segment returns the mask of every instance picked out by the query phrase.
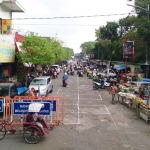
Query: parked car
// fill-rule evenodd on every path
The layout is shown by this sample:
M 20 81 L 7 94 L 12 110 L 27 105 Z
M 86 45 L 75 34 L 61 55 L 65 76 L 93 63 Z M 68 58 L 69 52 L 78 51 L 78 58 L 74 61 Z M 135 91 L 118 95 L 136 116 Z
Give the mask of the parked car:
M 42 96 L 47 96 L 48 94 L 49 93 L 53 91 L 53 87 L 51 78 L 48 76 L 39 76 L 41 77 L 37 77 L 33 79 L 29 86 L 29 90 L 31 90 L 31 88 L 34 88 L 36 92 L 37 91 L 38 91 L 41 97 Z
M 56 69 L 58 75 L 61 71 L 61 69 L 59 65 L 52 65 L 51 68 L 52 70 Z
M 116 77 L 117 74 L 115 73 L 116 72 L 111 69 L 106 69 L 104 72 L 106 77 L 111 77 L 109 76 L 114 77 Z
M 15 96 L 23 95 L 28 89 L 29 88 L 23 87 L 17 87 L 15 83 L 8 83 L 4 82 L 6 83 L 0 83 L 0 96 L 5 96 L 3 97 L 7 96 L 11 98 L 13 98 Z

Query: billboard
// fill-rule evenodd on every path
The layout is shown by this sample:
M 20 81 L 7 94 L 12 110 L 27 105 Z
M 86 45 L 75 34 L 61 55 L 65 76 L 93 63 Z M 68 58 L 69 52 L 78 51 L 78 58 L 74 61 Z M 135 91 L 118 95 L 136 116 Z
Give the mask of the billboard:
M 124 40 L 123 43 L 123 58 L 133 58 L 134 52 L 134 41 Z

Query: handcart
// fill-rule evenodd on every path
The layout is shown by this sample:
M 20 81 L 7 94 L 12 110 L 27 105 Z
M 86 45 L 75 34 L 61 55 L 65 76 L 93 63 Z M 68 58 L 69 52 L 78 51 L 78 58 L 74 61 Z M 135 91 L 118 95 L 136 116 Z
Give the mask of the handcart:
M 27 114 L 23 123 L 23 128 L 21 131 L 18 127 L 14 128 L 13 123 L 14 119 L 12 122 L 8 122 L 10 121 L 4 119 L 2 123 L 0 125 L 0 140 L 1 140 L 5 137 L 6 133 L 9 133 L 11 135 L 17 132 L 19 133 L 23 133 L 23 136 L 26 142 L 30 144 L 34 144 L 39 142 L 42 136 L 43 137 L 47 137 L 50 130 L 52 130 L 53 126 L 51 127 L 48 126 L 44 118 L 42 117 L 38 114 L 40 111 L 44 106 L 44 104 L 40 103 L 31 103 L 29 106 Z

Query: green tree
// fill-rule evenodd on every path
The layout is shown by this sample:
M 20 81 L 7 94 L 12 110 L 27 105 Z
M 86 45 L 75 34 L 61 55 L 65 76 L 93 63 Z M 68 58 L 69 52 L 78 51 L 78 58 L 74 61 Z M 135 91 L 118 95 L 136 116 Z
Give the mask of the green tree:
M 47 40 L 42 38 L 42 37 L 35 35 L 32 32 L 29 36 L 25 36 L 25 38 L 22 43 L 21 49 L 23 50 L 18 52 L 17 51 L 16 55 L 18 62 L 24 64 L 22 63 L 26 63 L 30 65 L 28 66 L 40 64 L 43 65 L 52 65 L 55 61 L 55 56 L 52 49 L 50 49 L 49 44 Z M 27 69 L 26 72 L 28 71 Z M 27 80 L 27 75 L 26 78 Z

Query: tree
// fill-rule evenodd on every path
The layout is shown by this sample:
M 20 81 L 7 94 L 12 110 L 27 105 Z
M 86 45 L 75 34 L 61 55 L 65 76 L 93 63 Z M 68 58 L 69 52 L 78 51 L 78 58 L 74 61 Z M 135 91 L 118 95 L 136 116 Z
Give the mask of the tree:
M 52 49 L 51 50 L 49 44 L 47 40 L 42 38 L 42 37 L 35 35 L 32 32 L 29 36 L 25 36 L 24 40 L 22 41 L 22 45 L 21 47 L 22 51 L 17 52 L 16 55 L 17 58 L 19 63 L 26 63 L 30 65 L 28 66 L 40 64 L 43 65 L 50 65 L 54 64 L 55 60 L 55 56 Z M 28 72 L 28 70 L 25 71 Z M 25 74 L 27 75 L 27 73 Z M 26 77 L 27 80 L 27 76 Z

